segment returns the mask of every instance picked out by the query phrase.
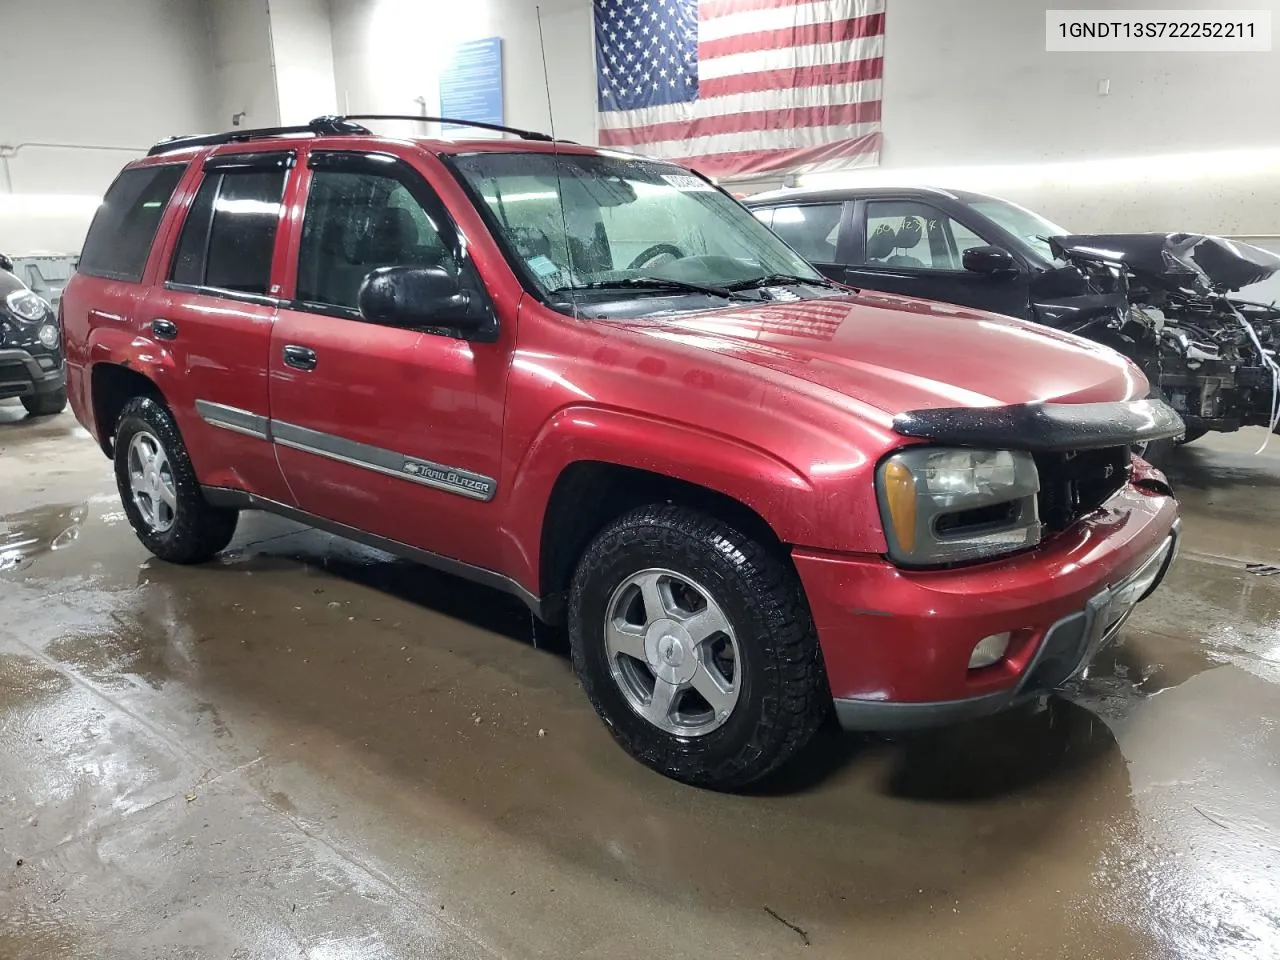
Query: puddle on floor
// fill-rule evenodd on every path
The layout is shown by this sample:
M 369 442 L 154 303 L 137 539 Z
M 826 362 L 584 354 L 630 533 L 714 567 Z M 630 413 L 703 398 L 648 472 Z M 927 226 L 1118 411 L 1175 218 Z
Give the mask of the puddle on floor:
M 88 504 L 81 503 L 45 506 L 0 517 L 0 571 L 22 569 L 43 553 L 68 548 L 79 536 L 81 528 L 88 514 Z

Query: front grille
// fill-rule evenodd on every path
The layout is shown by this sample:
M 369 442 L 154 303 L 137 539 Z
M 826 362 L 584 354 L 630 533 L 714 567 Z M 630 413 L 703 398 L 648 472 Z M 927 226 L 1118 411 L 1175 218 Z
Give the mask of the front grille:
M 1129 475 L 1131 453 L 1128 445 L 1085 451 L 1037 454 L 1035 459 L 1040 481 L 1038 505 L 1041 522 L 1047 533 L 1063 530 L 1085 514 L 1099 507 L 1125 484 Z

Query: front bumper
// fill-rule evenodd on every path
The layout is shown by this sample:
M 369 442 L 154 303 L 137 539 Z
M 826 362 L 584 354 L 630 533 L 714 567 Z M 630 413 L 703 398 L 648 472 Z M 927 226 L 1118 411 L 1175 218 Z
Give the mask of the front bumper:
M 37 357 L 22 349 L 0 349 L 0 399 L 45 394 L 54 392 L 65 387 L 65 366 L 59 358 L 49 355 L 54 367 L 48 368 L 41 365 Z
M 796 550 L 793 556 L 812 610 L 839 719 L 847 729 L 887 730 L 931 726 L 988 714 L 1061 685 L 1085 667 L 1115 635 L 1137 602 L 1155 589 L 1167 571 L 1178 546 L 1177 507 L 1172 498 L 1129 485 L 1087 518 L 1033 551 L 1001 561 L 943 571 L 905 571 L 879 559 L 850 559 Z M 1008 631 L 1013 635 L 1005 658 L 993 666 L 971 671 L 967 665 L 974 645 L 984 637 Z

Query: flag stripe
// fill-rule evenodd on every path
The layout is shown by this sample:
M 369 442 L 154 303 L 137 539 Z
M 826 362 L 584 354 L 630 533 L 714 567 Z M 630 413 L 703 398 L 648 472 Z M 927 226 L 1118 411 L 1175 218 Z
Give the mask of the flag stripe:
M 787 90 L 820 85 L 882 79 L 883 60 L 878 57 L 845 64 L 824 64 L 758 71 L 699 81 L 699 96 L 711 99 L 770 90 Z
M 701 82 L 739 74 L 813 66 L 854 63 L 865 60 L 883 58 L 883 35 L 863 38 L 847 43 L 832 43 L 801 46 L 784 46 L 723 56 L 699 62 L 699 96 L 707 96 Z
M 698 39 L 703 42 L 731 36 L 775 30 L 797 26 L 850 19 L 842 14 L 841 8 L 827 0 L 798 0 L 794 5 L 736 12 L 713 19 L 700 21 L 698 27 Z M 857 16 L 867 16 L 884 13 L 883 3 L 878 2 L 871 4 Z
M 639 127 L 649 127 L 670 122 L 694 123 L 722 115 L 781 111 L 797 107 L 821 107 L 833 104 L 849 104 L 867 101 L 880 101 L 882 84 L 878 79 L 848 83 L 837 83 L 806 86 L 792 86 L 789 76 L 769 84 L 762 90 L 713 98 L 701 98 L 693 103 L 685 104 L 674 114 L 670 107 L 639 108 L 628 111 L 611 111 L 601 116 L 600 132 Z
M 880 39 L 884 29 L 884 14 L 876 14 L 852 19 L 802 24 L 787 28 L 734 35 L 699 43 L 698 50 L 701 64 L 717 58 L 763 50 L 776 50 L 781 48 L 822 44 L 843 45 L 853 41 L 874 37 Z M 846 48 L 842 54 L 842 59 L 849 59 Z
M 783 8 L 799 5 L 804 0 L 700 0 L 698 13 L 700 21 L 707 21 L 721 18 L 743 11 Z
M 639 127 L 628 127 L 616 130 L 602 129 L 598 132 L 602 146 L 632 146 L 691 139 L 720 134 L 835 125 L 872 123 L 881 120 L 881 102 L 877 100 L 851 103 L 777 109 L 764 109 L 759 111 L 716 115 L 690 121 L 679 120 Z
M 825 125 L 702 135 L 684 136 L 671 140 L 646 142 L 642 147 L 642 152 L 665 158 L 807 148 L 820 146 L 837 141 L 866 136 L 879 130 L 879 122 L 855 125 Z
M 769 151 L 741 151 L 733 153 L 702 155 L 689 154 L 671 159 L 711 176 L 739 176 L 791 171 L 832 161 L 840 161 L 842 166 L 872 166 L 877 164 L 882 134 L 875 133 L 863 137 L 797 149 Z

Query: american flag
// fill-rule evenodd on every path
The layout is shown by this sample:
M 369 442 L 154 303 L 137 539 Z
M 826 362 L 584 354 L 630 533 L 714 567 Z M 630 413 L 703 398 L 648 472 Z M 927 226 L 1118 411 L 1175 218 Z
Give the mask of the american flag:
M 594 0 L 600 144 L 678 160 L 713 176 L 730 177 L 878 164 L 879 155 L 885 0 Z

